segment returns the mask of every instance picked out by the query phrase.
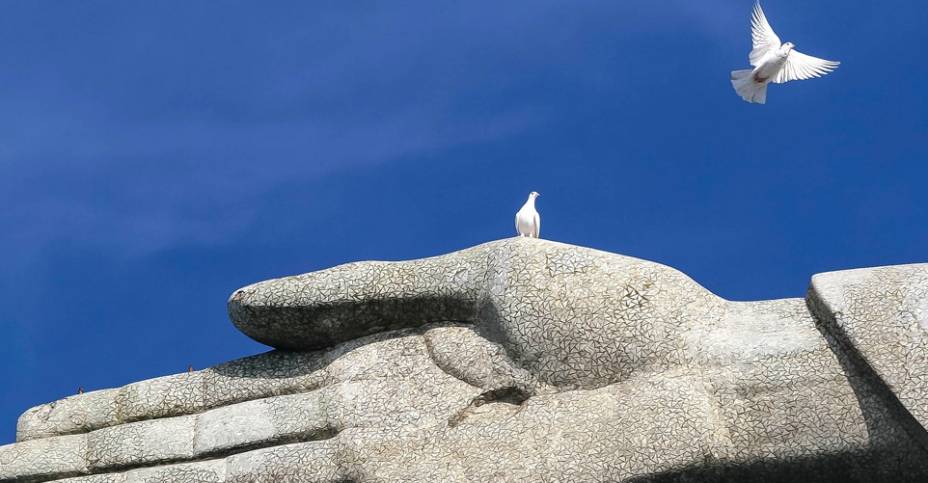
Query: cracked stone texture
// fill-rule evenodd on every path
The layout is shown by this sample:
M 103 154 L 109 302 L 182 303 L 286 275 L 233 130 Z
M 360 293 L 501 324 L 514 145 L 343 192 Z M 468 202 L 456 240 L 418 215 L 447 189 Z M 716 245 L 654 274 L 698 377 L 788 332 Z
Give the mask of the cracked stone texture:
M 810 292 L 812 303 L 817 306 L 834 334 L 872 369 L 897 397 L 908 412 L 923 426 L 928 422 L 928 263 L 823 273 L 813 276 Z
M 204 410 L 203 398 L 192 398 L 186 406 L 174 405 L 176 411 L 187 415 L 164 418 L 160 405 L 153 405 L 153 419 L 109 426 L 81 434 L 35 439 L 0 447 L 0 481 L 10 478 L 45 479 L 46 472 L 53 476 L 115 471 L 141 466 L 198 460 L 241 452 L 258 447 L 327 438 L 346 429 L 359 427 L 412 428 L 446 422 L 481 393 L 479 389 L 447 374 L 432 362 L 424 331 L 434 335 L 442 330 L 439 326 L 416 331 L 409 330 L 371 336 L 316 354 L 274 352 L 222 365 L 244 378 L 253 378 L 256 386 L 265 388 L 263 393 L 249 392 L 244 396 L 266 397 Z M 160 378 L 131 385 L 133 393 L 143 392 L 152 400 L 163 400 L 162 395 L 176 393 L 176 384 L 164 382 L 170 378 Z M 81 454 L 50 468 L 42 461 L 50 446 Z M 303 392 L 274 397 L 274 392 L 284 386 L 269 384 L 276 374 Z M 287 364 L 302 367 L 300 378 L 293 380 L 295 368 L 285 369 Z M 184 373 L 177 380 L 197 381 L 202 378 Z M 326 381 L 324 386 L 300 384 L 307 381 Z M 306 361 L 328 360 L 324 367 Z M 268 364 L 277 365 L 277 371 L 266 370 Z M 83 411 L 87 406 L 73 405 Z M 139 389 L 150 382 L 152 387 Z
M 448 255 L 409 262 L 370 262 L 350 264 L 315 273 L 262 282 L 236 291 L 229 300 L 229 313 L 236 326 L 255 339 L 281 349 L 314 349 L 384 330 L 417 326 L 434 321 L 458 321 L 471 323 L 490 340 L 501 345 L 517 364 L 548 384 L 570 387 L 597 387 L 626 379 L 637 371 L 666 369 L 686 362 L 682 334 L 689 327 L 723 316 L 727 302 L 712 294 L 680 272 L 653 262 L 541 240 L 517 238 L 487 244 Z
M 12 445 L 0 446 L 0 480 L 28 477 L 39 479 L 44 479 L 84 473 L 88 472 L 87 453 L 87 444 L 85 435 L 71 435 L 31 441 Z
M 874 312 L 888 328 L 924 313 L 926 282 L 923 275 L 887 276 L 856 287 L 862 309 L 833 312 L 836 291 L 817 290 L 823 277 L 817 275 L 808 299 L 731 303 L 712 294 L 678 271 L 655 263 L 541 240 L 509 239 L 430 259 L 396 263 L 366 262 L 252 285 L 234 293 L 228 306 L 234 323 L 254 338 L 299 352 L 275 351 L 196 372 L 139 382 L 119 389 L 85 394 L 29 410 L 19 419 L 17 444 L 0 447 L 0 481 L 38 481 L 70 477 L 71 482 L 200 481 L 252 482 L 259 481 L 690 481 L 928 481 L 925 431 L 893 392 L 922 401 L 920 380 L 910 368 L 902 382 L 919 387 L 910 390 L 884 376 L 878 364 L 855 355 L 861 343 L 833 330 L 834 319 L 871 328 Z M 51 464 L 42 460 L 47 447 L 66 448 L 74 457 Z M 911 343 L 902 350 L 921 351 Z

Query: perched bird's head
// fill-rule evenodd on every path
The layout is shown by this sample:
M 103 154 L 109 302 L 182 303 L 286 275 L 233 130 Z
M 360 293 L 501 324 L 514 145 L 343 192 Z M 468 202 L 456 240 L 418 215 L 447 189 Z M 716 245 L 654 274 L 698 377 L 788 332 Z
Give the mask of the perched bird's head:
M 540 196 L 541 195 L 537 192 L 534 191 L 530 193 L 529 197 L 532 199 L 534 199 Z

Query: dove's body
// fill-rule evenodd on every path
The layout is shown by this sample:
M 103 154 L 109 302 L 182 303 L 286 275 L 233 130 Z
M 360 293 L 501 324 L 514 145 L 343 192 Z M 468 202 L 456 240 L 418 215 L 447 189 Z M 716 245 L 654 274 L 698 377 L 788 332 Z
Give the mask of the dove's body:
M 752 81 L 759 83 L 770 83 L 781 72 L 787 61 L 791 49 L 781 49 L 780 50 L 772 51 L 766 55 L 752 71 Z
M 766 89 L 768 84 L 778 77 L 788 60 L 791 49 L 783 46 L 779 49 L 770 51 L 761 58 L 754 69 L 749 69 L 732 72 L 732 83 L 736 91 L 745 101 L 763 104 L 766 102 Z
M 766 100 L 766 90 L 769 83 L 783 83 L 795 80 L 802 80 L 822 76 L 836 69 L 840 63 L 812 57 L 795 50 L 792 42 L 782 43 L 770 25 L 758 1 L 755 5 L 752 20 L 753 49 L 748 57 L 753 68 L 731 72 L 731 82 L 737 93 L 747 102 L 764 104 Z
M 540 232 L 540 216 L 535 207 L 535 203 L 538 193 L 532 192 L 524 205 L 517 213 L 515 217 L 515 222 L 517 233 L 523 237 L 539 238 Z

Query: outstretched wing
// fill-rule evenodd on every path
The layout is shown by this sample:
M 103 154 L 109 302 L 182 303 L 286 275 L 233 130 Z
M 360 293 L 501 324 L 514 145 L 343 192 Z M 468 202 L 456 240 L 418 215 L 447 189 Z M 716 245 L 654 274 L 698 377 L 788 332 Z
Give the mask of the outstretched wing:
M 782 42 L 770 25 L 758 0 L 755 4 L 752 16 L 752 31 L 753 49 L 749 55 L 750 64 L 756 67 L 767 53 L 780 47 Z
M 781 70 L 773 80 L 774 83 L 783 83 L 795 80 L 804 80 L 823 76 L 837 69 L 840 64 L 840 62 L 821 59 L 807 55 L 793 49 L 789 55 L 786 62 Z
M 539 238 L 540 234 L 540 216 L 537 212 L 534 214 L 533 221 L 533 228 L 534 232 L 533 234 L 535 238 Z

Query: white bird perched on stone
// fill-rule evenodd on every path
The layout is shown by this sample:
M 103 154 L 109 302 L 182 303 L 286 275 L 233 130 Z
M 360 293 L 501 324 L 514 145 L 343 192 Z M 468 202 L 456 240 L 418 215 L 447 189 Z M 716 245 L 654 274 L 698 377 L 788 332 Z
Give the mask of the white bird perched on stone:
M 517 233 L 522 237 L 539 238 L 540 232 L 540 216 L 535 207 L 535 200 L 540 194 L 534 191 L 529 194 L 528 199 L 522 207 L 517 213 L 515 217 L 515 222 Z
M 754 7 L 752 18 L 752 29 L 753 49 L 748 57 L 753 69 L 738 70 L 731 72 L 731 81 L 737 93 L 747 102 L 764 104 L 766 100 L 767 87 L 770 82 L 784 83 L 794 80 L 802 80 L 823 76 L 833 71 L 839 66 L 840 62 L 819 59 L 794 50 L 795 45 L 791 42 L 783 43 L 771 27 L 758 0 Z

